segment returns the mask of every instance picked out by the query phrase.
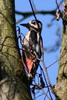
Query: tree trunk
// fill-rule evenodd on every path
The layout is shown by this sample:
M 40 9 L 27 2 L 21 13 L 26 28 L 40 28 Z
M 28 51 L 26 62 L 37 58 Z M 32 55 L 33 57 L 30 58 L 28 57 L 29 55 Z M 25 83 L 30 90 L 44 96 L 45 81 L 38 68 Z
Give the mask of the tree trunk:
M 67 100 L 67 18 L 66 21 L 66 26 L 65 24 L 66 29 L 65 31 L 64 24 L 63 25 L 63 32 L 64 32 L 66 33 L 63 33 L 62 40 L 62 46 L 61 50 L 61 54 L 60 58 L 61 56 L 59 70 L 58 71 L 57 84 L 55 88 L 56 90 L 56 100 Z M 67 5 L 67 0 L 65 0 L 65 5 Z
M 20 60 L 20 55 L 19 51 L 17 38 L 16 34 L 15 21 L 15 16 L 14 12 L 15 12 L 14 0 L 0 0 L 0 100 L 31 100 L 31 98 L 29 89 L 29 85 L 27 81 L 28 81 L 25 75 L 25 73 L 23 69 L 23 65 L 21 65 Z M 17 73 L 16 73 L 19 68 L 22 68 L 22 74 L 21 73 L 20 77 L 22 76 L 22 81 L 18 76 L 17 78 Z

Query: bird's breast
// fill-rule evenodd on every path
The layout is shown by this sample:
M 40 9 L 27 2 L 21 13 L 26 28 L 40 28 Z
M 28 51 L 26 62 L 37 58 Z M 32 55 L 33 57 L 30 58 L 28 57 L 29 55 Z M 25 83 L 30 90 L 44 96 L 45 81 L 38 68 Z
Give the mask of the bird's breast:
M 29 45 L 29 41 L 30 35 L 30 30 L 26 35 L 23 42 L 24 45 Z

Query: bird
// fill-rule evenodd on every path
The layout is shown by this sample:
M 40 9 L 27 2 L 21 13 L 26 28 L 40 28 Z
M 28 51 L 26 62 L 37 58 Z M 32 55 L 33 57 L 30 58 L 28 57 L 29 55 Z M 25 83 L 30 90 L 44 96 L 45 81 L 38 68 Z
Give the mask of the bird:
M 33 21 L 29 21 L 29 23 L 24 24 L 20 24 L 20 25 L 25 27 L 29 30 L 26 34 L 23 40 L 22 45 L 22 49 L 23 47 L 22 52 L 23 60 L 27 70 L 28 74 L 27 73 L 28 79 L 32 79 L 31 80 L 35 77 L 37 69 L 38 69 L 38 66 L 42 55 L 43 49 L 43 42 L 41 34 L 42 29 L 42 25 L 41 21 L 37 20 L 31 20 Z

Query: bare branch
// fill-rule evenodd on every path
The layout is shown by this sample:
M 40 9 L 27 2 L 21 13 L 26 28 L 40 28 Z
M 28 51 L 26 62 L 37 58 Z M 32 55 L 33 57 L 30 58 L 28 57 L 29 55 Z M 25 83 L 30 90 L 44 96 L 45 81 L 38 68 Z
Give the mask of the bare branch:
M 21 19 L 16 22 L 17 25 L 18 23 L 33 15 L 33 12 L 23 12 L 15 11 L 16 14 L 19 15 L 23 16 Z M 51 10 L 53 11 L 36 11 L 35 14 L 43 14 L 41 15 L 51 14 L 55 16 L 56 12 L 56 10 Z

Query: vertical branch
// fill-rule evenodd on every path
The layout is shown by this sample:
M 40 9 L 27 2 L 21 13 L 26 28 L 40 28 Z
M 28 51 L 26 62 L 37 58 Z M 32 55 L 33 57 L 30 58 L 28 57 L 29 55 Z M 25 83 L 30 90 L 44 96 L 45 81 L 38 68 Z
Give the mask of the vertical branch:
M 57 84 L 55 88 L 56 92 L 56 100 L 59 100 L 57 99 L 62 100 L 66 100 L 67 98 L 67 53 L 64 52 L 67 52 L 67 14 L 65 16 L 65 13 L 67 13 L 67 10 L 66 11 L 64 7 L 63 20 L 62 18 L 63 22 L 63 30 L 62 41 L 62 45 L 61 50 L 60 57 L 64 54 L 65 54 L 61 60 L 60 58 L 60 62 L 58 72 L 57 80 Z M 67 8 L 67 0 L 63 0 L 66 1 L 64 3 Z M 64 27 L 66 27 L 66 31 L 65 28 Z M 66 20 L 65 18 L 66 16 Z
M 0 45 L 0 62 L 1 66 L 0 66 L 3 70 L 4 67 L 5 71 L 5 74 L 0 68 L 0 72 L 2 72 L 2 76 L 3 76 L 5 77 L 1 77 L 0 83 L 5 80 L 5 78 L 9 81 L 5 82 L 3 82 L 5 83 L 1 85 L 0 90 L 0 100 L 9 100 L 7 99 L 14 100 L 12 99 L 17 100 L 21 100 L 19 99 L 23 98 L 23 100 L 31 100 L 30 92 L 29 88 L 29 84 L 26 82 L 28 81 L 25 75 L 23 67 L 24 67 L 24 66 L 20 64 L 19 59 L 20 61 L 20 54 L 18 46 L 17 36 L 16 35 L 15 20 L 15 7 L 14 0 L 0 0 L 0 44 L 4 44 L 2 45 Z M 22 69 L 22 82 L 16 75 L 16 71 L 21 67 Z M 17 81 L 17 89 L 15 86 L 16 84 L 15 84 Z M 8 47 L 11 46 L 12 46 L 12 48 Z M 1 63 L 2 61 L 3 63 L 3 64 Z M 15 95 L 12 94 L 14 93 Z M 25 77 L 25 81 L 24 79 Z M 15 90 L 16 88 L 16 92 Z M 14 47 L 16 48 L 13 48 Z M 13 80 L 15 81 L 12 81 Z

